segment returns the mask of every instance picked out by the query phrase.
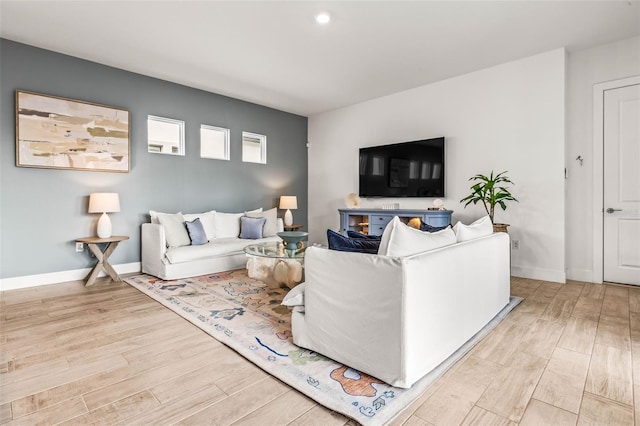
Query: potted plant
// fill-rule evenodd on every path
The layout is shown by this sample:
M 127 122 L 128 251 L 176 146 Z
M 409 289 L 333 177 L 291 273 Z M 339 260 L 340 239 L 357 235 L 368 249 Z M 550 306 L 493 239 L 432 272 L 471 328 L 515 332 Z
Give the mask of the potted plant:
M 489 176 L 478 174 L 468 180 L 477 182 L 471 186 L 472 193 L 461 200 L 465 207 L 471 203 L 476 204 L 481 201 L 488 215 L 489 215 L 494 228 L 494 232 L 507 232 L 507 228 L 508 224 L 496 223 L 494 221 L 495 206 L 498 205 L 504 210 L 506 210 L 506 201 L 512 201 L 519 202 L 504 185 L 509 184 L 514 185 L 512 181 L 506 176 L 507 170 L 494 175 L 493 170 Z

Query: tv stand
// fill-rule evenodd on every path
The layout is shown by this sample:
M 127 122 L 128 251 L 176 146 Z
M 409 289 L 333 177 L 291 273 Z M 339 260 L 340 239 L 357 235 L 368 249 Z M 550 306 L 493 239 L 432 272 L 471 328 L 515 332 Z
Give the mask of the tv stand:
M 370 235 L 382 235 L 387 224 L 392 220 L 394 216 L 398 216 L 402 222 L 408 223 L 415 218 L 421 219 L 424 223 L 437 227 L 451 224 L 452 210 L 403 209 L 392 210 L 390 209 L 339 209 L 340 217 L 340 232 L 346 236 L 348 231 L 354 231 Z

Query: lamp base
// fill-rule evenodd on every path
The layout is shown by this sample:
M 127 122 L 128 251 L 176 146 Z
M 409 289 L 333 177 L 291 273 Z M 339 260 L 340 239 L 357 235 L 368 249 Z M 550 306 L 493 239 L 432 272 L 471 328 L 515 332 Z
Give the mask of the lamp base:
M 291 209 L 287 209 L 284 216 L 284 224 L 285 226 L 289 226 L 293 224 L 293 216 L 290 210 Z
M 97 234 L 99 238 L 110 238 L 112 235 L 112 226 L 111 221 L 109 217 L 106 213 L 103 213 L 100 218 L 97 225 Z

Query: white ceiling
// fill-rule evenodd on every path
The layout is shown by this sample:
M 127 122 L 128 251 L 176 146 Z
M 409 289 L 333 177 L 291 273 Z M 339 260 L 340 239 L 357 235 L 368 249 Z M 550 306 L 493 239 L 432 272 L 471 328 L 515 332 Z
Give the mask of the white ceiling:
M 386 95 L 565 46 L 570 51 L 640 35 L 640 1 L 597 1 L 281 1 L 77 1 L 14 1 L 0 0 L 0 35 L 5 38 L 147 75 L 307 116 Z M 313 20 L 318 11 L 329 11 L 334 18 L 328 26 L 321 26 Z

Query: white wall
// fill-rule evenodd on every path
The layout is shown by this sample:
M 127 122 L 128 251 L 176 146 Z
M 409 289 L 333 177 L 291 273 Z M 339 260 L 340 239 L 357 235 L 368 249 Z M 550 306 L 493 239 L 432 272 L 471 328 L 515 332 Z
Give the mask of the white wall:
M 344 197 L 349 193 L 358 191 L 358 149 L 362 147 L 441 136 L 446 136 L 446 207 L 454 210 L 454 221 L 469 222 L 481 216 L 484 211 L 480 206 L 464 208 L 458 201 L 469 193 L 468 178 L 477 173 L 508 170 L 509 175 L 516 184 L 512 192 L 521 201 L 511 205 L 506 212 L 496 211 L 496 221 L 510 223 L 510 236 L 520 241 L 520 250 L 512 250 L 512 271 L 514 275 L 561 282 L 565 280 L 565 209 L 564 186 L 565 88 L 565 53 L 563 49 L 553 51 L 311 117 L 309 121 L 309 217 L 310 241 L 326 243 L 326 228 L 339 229 L 338 208 L 344 207 Z M 403 208 L 425 208 L 431 205 L 432 199 L 407 199 L 393 199 Z M 375 207 L 391 200 L 385 199 L 362 200 L 365 207 Z
M 568 173 L 566 200 L 567 212 L 566 217 L 567 245 L 567 278 L 582 281 L 601 282 L 602 278 L 593 276 L 593 179 L 593 84 L 640 75 L 640 36 L 630 39 L 616 42 L 569 54 L 567 61 L 567 124 L 566 165 Z M 576 159 L 579 155 L 583 158 L 582 166 Z

